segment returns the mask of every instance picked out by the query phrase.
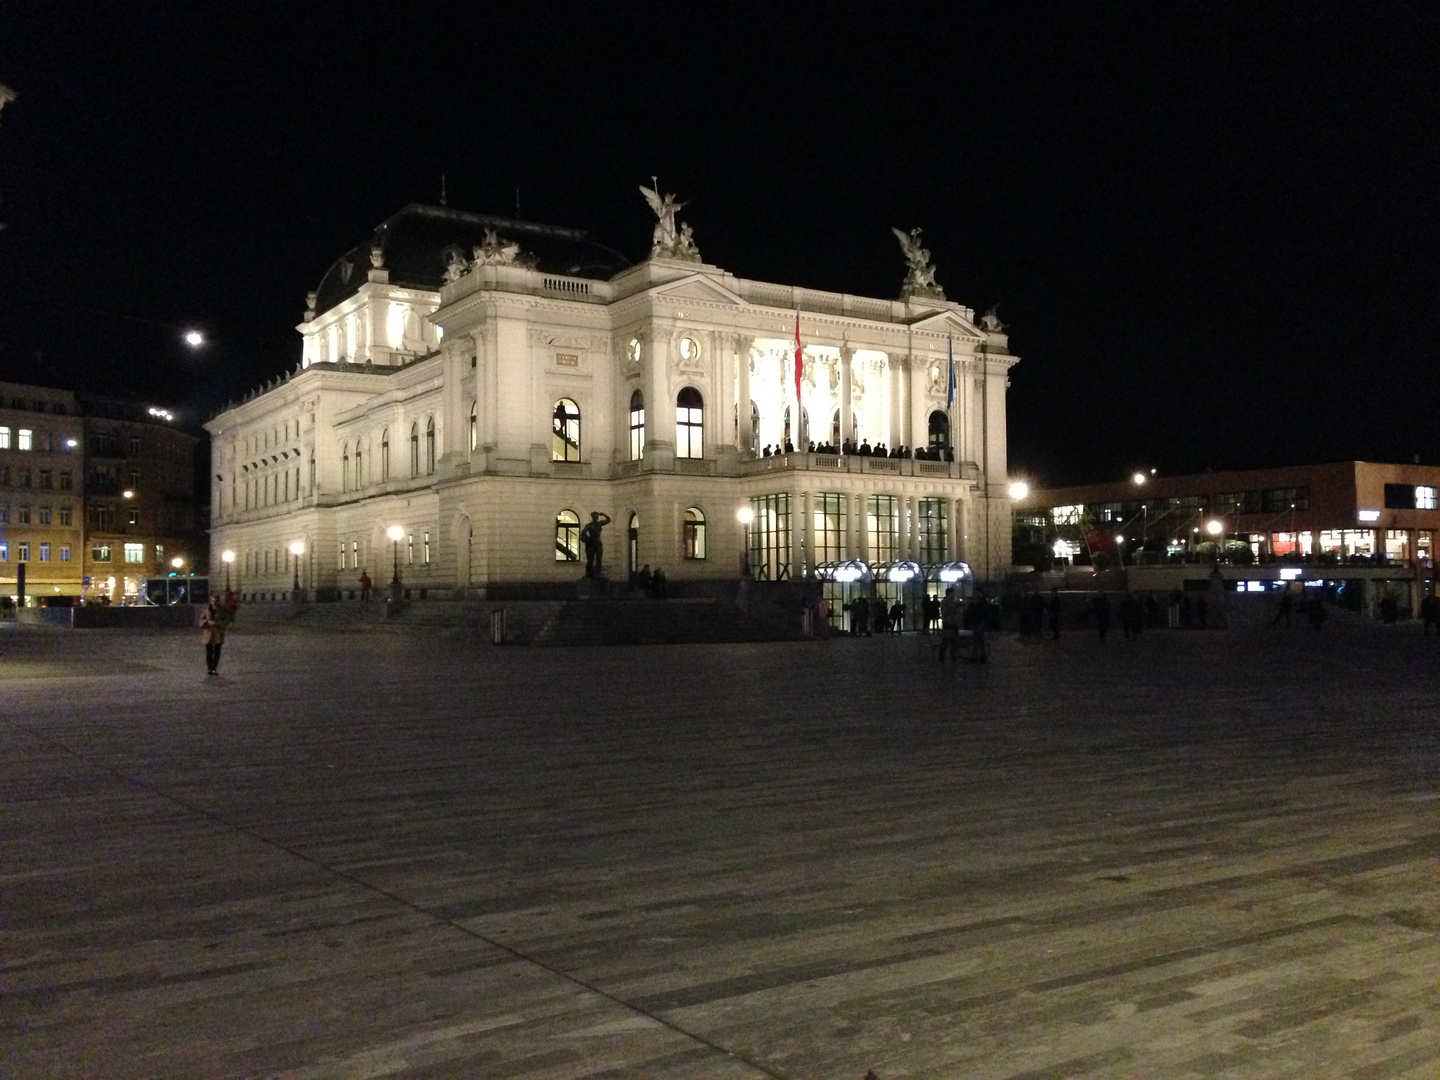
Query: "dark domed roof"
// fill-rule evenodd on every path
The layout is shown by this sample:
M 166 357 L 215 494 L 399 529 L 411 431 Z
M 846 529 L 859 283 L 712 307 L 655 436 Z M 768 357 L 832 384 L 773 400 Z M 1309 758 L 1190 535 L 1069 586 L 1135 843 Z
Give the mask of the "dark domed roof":
M 332 265 L 319 284 L 316 312 L 324 312 L 356 292 L 371 268 L 370 251 L 377 246 L 382 250 L 390 283 L 435 291 L 444 283 L 448 249 L 455 245 L 468 258 L 473 248 L 483 242 L 486 228 L 495 230 L 502 239 L 517 241 L 523 254 L 534 258 L 536 267 L 544 272 L 605 280 L 631 265 L 630 260 L 577 230 L 460 211 L 446 207 L 411 203 L 380 225 L 372 237 L 355 246 Z

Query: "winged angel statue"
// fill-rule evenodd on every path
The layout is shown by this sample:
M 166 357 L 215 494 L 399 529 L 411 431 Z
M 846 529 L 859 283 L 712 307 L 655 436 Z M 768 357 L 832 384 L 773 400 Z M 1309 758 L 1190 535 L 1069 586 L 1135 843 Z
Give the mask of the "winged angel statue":
M 693 232 L 688 224 L 680 224 L 677 231 L 676 213 L 686 204 L 678 202 L 673 194 L 662 195 L 656 190 L 640 185 L 640 191 L 658 218 L 652 236 L 651 256 L 672 258 L 700 262 L 700 254 L 693 238 Z
M 920 244 L 921 229 L 917 227 L 907 233 L 898 228 L 891 228 L 898 240 L 908 265 L 906 277 L 902 287 L 902 296 L 918 295 L 943 299 L 943 291 L 935 281 L 936 269 L 930 265 L 931 253 Z

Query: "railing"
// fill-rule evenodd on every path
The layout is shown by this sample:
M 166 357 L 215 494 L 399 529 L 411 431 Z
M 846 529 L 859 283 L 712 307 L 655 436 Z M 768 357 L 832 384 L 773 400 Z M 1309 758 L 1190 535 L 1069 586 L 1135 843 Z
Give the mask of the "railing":
M 899 458 L 793 452 L 744 460 L 740 464 L 741 475 L 758 475 L 779 471 L 817 471 L 900 476 L 917 476 L 941 479 L 976 479 L 979 470 L 972 462 L 940 462 Z
M 547 275 L 543 277 L 542 287 L 545 291 L 569 295 L 589 297 L 592 291 L 591 283 L 585 280 Z

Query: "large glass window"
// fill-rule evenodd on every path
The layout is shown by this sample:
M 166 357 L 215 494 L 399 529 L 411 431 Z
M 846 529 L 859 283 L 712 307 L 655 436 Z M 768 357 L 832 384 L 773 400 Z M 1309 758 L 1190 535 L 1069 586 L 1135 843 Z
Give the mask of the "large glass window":
M 1417 509 L 1437 509 L 1437 491 L 1437 487 L 1431 486 L 1417 485 L 1415 489 L 1415 505 Z
M 17 449 L 27 451 L 32 449 L 32 430 L 22 428 L 17 431 Z
M 436 428 L 433 417 L 427 419 L 426 436 L 426 475 L 433 475 L 436 469 L 437 453 Z
M 578 562 L 580 558 L 580 523 L 578 515 L 573 510 L 565 509 L 556 516 L 555 531 L 555 558 L 557 562 Z
M 552 415 L 552 461 L 578 462 L 581 460 L 580 429 L 580 412 L 576 403 L 568 398 L 563 398 L 556 402 Z
M 704 514 L 699 508 L 691 507 L 686 509 L 683 525 L 683 544 L 684 558 L 688 560 L 704 560 L 707 556 L 706 533 L 706 522 Z
M 124 543 L 124 561 L 127 563 L 142 563 L 144 560 L 144 543 Z
M 630 575 L 638 573 L 641 565 L 639 561 L 639 536 L 640 520 L 637 513 L 631 512 L 628 519 L 627 534 L 627 570 Z
M 928 420 L 928 446 L 932 449 L 942 450 L 950 446 L 950 422 L 947 413 L 941 410 L 935 410 L 930 413 Z
M 895 496 L 881 495 L 867 496 L 867 521 L 869 536 L 869 562 L 874 563 L 890 562 L 896 558 L 896 539 L 898 531 L 898 501 Z
M 111 549 L 110 544 L 100 543 L 92 546 L 92 561 L 97 562 L 111 562 Z
M 638 461 L 642 458 L 645 439 L 645 419 L 644 400 L 642 392 L 637 389 L 631 395 L 629 406 L 629 460 Z
M 921 498 L 918 503 L 918 541 L 919 559 L 922 564 L 932 565 L 945 562 L 948 530 L 947 500 L 940 498 Z
M 847 497 L 842 493 L 822 493 L 812 496 L 813 527 L 815 547 L 813 562 L 818 563 L 841 561 L 846 557 Z
M 677 395 L 676 424 L 676 458 L 703 458 L 703 398 L 699 391 L 693 387 L 686 387 Z
M 750 565 L 756 580 L 782 580 L 790 577 L 791 534 L 790 497 L 787 493 L 751 497 L 750 503 L 754 518 L 749 527 L 749 545 Z

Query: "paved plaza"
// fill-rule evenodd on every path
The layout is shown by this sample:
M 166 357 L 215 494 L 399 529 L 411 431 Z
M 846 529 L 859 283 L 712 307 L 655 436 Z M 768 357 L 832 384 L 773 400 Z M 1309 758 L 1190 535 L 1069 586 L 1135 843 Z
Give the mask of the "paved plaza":
M 473 633 L 266 633 L 236 628 L 217 679 L 206 679 L 198 633 L 0 631 L 0 1074 L 7 1078 L 478 1078 L 482 1080 L 843 1080 L 917 1078 L 1436 1078 L 1440 1060 L 1440 647 L 1416 628 L 1334 620 L 1326 627 L 1147 633 L 1139 640 L 996 641 L 992 664 L 941 669 L 913 636 L 801 644 L 550 649 L 493 647 Z

